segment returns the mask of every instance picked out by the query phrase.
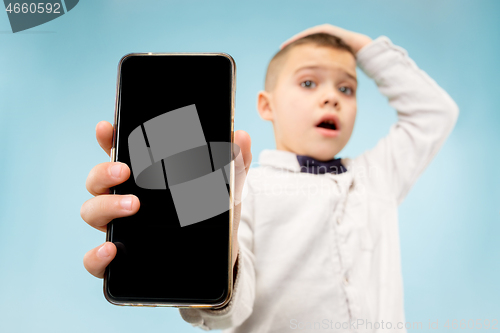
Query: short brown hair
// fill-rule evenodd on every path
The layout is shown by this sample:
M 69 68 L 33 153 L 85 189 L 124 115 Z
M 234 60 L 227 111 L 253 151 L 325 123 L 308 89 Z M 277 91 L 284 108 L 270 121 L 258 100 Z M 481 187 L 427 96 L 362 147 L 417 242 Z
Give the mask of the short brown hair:
M 301 38 L 289 44 L 275 54 L 269 63 L 267 68 L 265 80 L 265 90 L 269 92 L 275 88 L 279 74 L 286 60 L 286 56 L 290 51 L 290 50 L 299 45 L 308 44 L 313 44 L 317 46 L 330 47 L 337 49 L 349 51 L 355 58 L 355 54 L 351 47 L 338 37 L 325 33 L 315 33 Z

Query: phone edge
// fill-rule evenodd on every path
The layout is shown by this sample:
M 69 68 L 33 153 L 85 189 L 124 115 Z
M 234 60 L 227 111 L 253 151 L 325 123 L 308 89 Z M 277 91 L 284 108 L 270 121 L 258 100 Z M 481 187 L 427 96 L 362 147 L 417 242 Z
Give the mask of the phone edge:
M 233 292 L 233 282 L 232 251 L 233 217 L 234 219 L 234 193 L 232 189 L 234 188 L 234 158 L 230 163 L 230 175 L 229 216 L 230 220 L 228 260 L 228 290 L 226 298 L 218 304 L 191 304 L 168 302 L 141 302 L 119 301 L 111 296 L 108 292 L 108 267 L 106 267 L 103 282 L 103 292 L 106 299 L 109 303 L 119 306 L 165 307 L 188 308 L 213 309 L 219 309 L 225 306 L 230 302 Z M 118 65 L 117 74 L 117 82 L 115 98 L 115 108 L 113 128 L 113 136 L 112 147 L 110 153 L 110 162 L 116 162 L 116 148 L 117 136 L 118 108 L 120 88 L 121 71 L 121 67 L 123 63 L 128 57 L 137 56 L 174 55 L 193 55 L 216 56 L 222 56 L 228 59 L 231 64 L 231 148 L 234 143 L 234 118 L 236 86 L 236 64 L 231 55 L 223 52 L 186 52 L 158 53 L 148 52 L 146 53 L 128 53 L 121 58 Z M 110 241 L 110 224 L 107 224 L 106 241 Z M 115 194 L 114 189 L 111 189 L 113 194 Z

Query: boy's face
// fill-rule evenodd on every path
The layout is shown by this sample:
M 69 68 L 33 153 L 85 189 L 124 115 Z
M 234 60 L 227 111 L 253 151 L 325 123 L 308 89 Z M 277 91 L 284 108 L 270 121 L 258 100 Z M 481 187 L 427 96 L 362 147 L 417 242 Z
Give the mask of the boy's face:
M 357 81 L 356 76 L 356 61 L 353 55 L 347 51 L 326 47 L 321 47 L 311 44 L 305 44 L 294 47 L 287 55 L 273 92 L 261 91 L 259 95 L 258 108 L 262 118 L 273 122 L 277 149 L 290 151 L 300 155 L 308 155 L 319 160 L 326 160 L 331 159 L 342 150 L 350 138 L 354 125 L 357 107 L 356 100 Z

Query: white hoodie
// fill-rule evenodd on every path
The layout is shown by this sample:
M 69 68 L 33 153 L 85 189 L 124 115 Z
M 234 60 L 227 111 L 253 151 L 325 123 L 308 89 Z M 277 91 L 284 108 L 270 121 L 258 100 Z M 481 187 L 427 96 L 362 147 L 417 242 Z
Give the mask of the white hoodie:
M 226 332 L 316 332 L 323 330 L 330 332 L 406 332 L 404 310 L 397 209 L 413 184 L 440 148 L 454 126 L 460 111 L 451 97 L 411 60 L 404 49 L 395 45 L 384 35 L 362 48 L 357 55 L 357 64 L 366 75 L 374 80 L 382 94 L 388 97 L 389 104 L 397 110 L 398 120 L 391 128 L 389 134 L 378 142 L 374 148 L 353 159 L 341 160 L 349 171 L 339 174 L 314 174 L 301 172 L 296 155 L 292 152 L 265 149 L 259 155 L 259 168 L 250 168 L 245 185 L 249 191 L 242 204 L 242 214 L 238 234 L 239 247 L 238 266 L 232 300 L 221 310 L 179 309 L 184 320 L 205 330 L 227 328 Z

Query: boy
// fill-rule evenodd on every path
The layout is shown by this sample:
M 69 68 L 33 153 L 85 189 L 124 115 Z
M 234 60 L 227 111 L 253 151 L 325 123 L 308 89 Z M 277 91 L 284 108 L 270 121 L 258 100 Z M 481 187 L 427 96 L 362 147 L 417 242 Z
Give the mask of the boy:
M 345 332 L 370 332 L 387 330 L 405 332 L 397 211 L 412 184 L 429 163 L 453 128 L 458 115 L 458 108 L 452 99 L 408 57 L 407 53 L 384 36 L 372 41 L 369 37 L 329 25 L 320 25 L 306 30 L 287 41 L 271 61 L 266 76 L 265 89 L 258 94 L 258 112 L 263 119 L 272 121 L 277 150 L 265 149 L 259 156 L 259 167 L 248 170 L 248 193 L 242 204 L 240 222 L 235 240 L 237 254 L 233 297 L 227 306 L 218 310 L 179 309 L 184 320 L 203 329 L 231 328 L 227 332 L 278 332 L 327 330 Z M 377 143 L 374 148 L 351 160 L 334 158 L 347 143 L 352 132 L 356 113 L 356 64 L 373 80 L 398 113 L 398 122 L 392 126 L 388 135 Z M 138 198 L 130 198 L 128 212 L 94 203 L 98 196 L 82 205 L 82 218 L 102 231 L 110 219 L 135 213 L 138 208 Z M 87 253 L 84 262 L 89 272 L 100 277 L 115 254 L 114 244 L 106 244 Z M 107 193 L 105 189 L 128 178 L 128 168 L 123 168 L 119 177 L 112 180 L 102 167 L 89 175 L 87 186 L 93 194 Z M 249 137 L 240 131 L 235 140 L 242 150 L 246 167 L 251 160 Z M 109 152 L 111 129 L 108 124 L 98 129 L 98 141 Z M 105 200 L 118 200 L 116 195 Z

